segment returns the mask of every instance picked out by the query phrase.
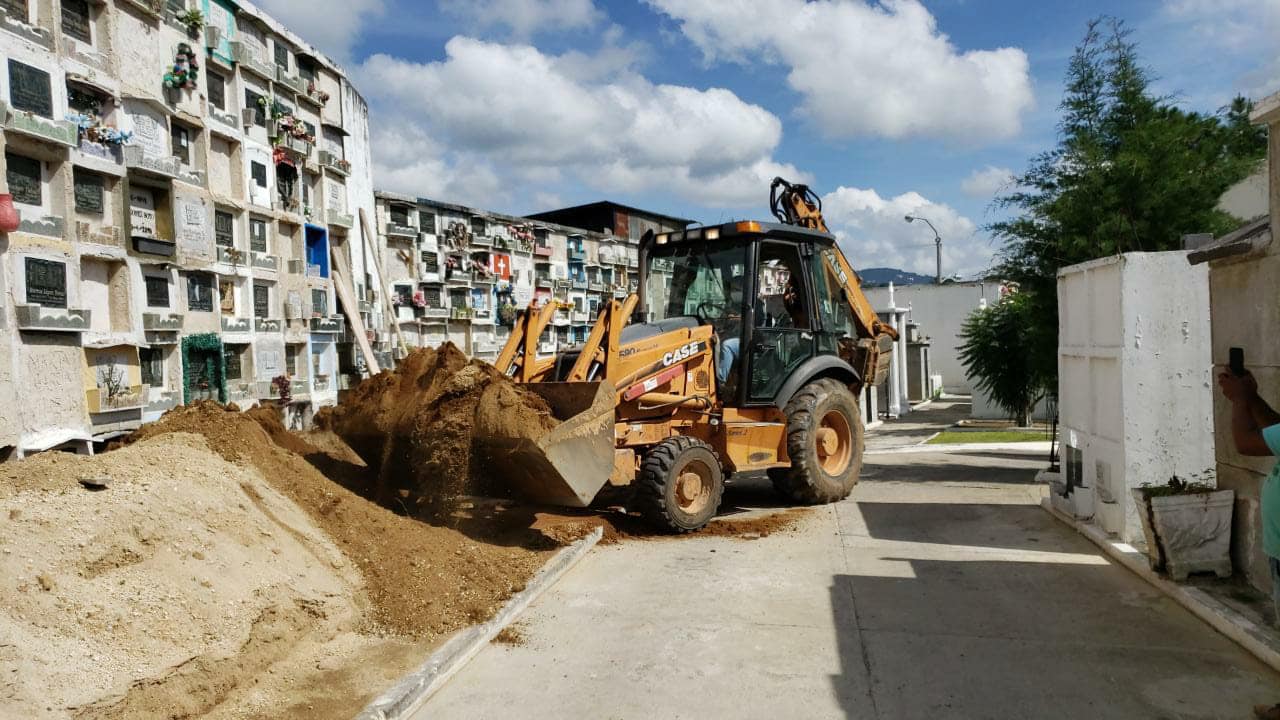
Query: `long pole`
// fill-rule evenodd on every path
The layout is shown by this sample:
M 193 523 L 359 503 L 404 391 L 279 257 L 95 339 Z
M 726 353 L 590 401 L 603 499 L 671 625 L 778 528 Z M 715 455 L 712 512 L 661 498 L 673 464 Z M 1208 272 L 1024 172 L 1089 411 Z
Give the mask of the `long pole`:
M 935 234 L 936 254 L 936 284 L 942 284 L 942 269 L 941 238 Z

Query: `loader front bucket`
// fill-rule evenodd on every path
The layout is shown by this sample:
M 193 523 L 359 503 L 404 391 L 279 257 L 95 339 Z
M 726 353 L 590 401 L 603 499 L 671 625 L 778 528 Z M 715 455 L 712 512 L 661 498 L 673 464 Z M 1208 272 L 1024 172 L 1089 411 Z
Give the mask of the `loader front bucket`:
M 574 507 L 587 507 L 612 474 L 614 462 L 614 433 L 616 390 L 607 382 L 544 382 L 521 384 L 521 389 L 537 394 L 546 401 L 559 425 L 547 432 L 531 427 L 511 428 L 501 415 L 503 408 L 481 405 L 476 416 L 476 442 L 496 473 L 507 478 L 517 494 L 533 502 Z

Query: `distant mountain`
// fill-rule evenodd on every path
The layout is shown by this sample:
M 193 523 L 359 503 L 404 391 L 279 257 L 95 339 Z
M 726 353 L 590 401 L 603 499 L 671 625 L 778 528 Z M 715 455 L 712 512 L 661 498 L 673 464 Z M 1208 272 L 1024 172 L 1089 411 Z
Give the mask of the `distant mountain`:
M 931 284 L 935 281 L 935 277 L 931 275 L 924 275 L 893 268 L 877 267 L 864 269 L 857 271 L 864 285 L 873 286 L 882 286 L 891 283 L 898 285 Z

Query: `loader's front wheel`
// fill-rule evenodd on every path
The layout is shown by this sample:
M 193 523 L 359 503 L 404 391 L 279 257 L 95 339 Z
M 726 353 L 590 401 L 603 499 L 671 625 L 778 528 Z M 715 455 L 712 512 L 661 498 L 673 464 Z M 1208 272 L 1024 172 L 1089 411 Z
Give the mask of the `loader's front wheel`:
M 824 379 L 809 384 L 796 393 L 787 406 L 787 448 L 792 463 L 790 468 L 780 468 L 769 472 L 776 489 L 797 503 L 814 504 L 834 502 L 847 497 L 857 483 L 862 463 L 863 445 L 863 427 L 856 399 L 846 386 L 836 380 Z
M 722 497 L 724 483 L 722 470 L 717 456 L 706 443 L 690 437 L 676 436 L 667 439 L 653 447 L 645 457 L 635 484 L 635 508 L 650 522 L 663 529 L 681 533 L 693 531 L 702 527 L 715 516 Z

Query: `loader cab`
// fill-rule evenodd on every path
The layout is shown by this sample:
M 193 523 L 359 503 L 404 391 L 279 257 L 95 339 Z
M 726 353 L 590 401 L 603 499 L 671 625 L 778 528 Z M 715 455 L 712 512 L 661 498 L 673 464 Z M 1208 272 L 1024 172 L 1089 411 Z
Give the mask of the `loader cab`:
M 713 326 L 715 333 L 714 361 L 721 399 L 727 407 L 783 406 L 798 387 L 811 376 L 836 364 L 848 368 L 836 356 L 839 338 L 850 333 L 850 324 L 836 284 L 827 276 L 819 252 L 835 243 L 830 235 L 793 226 L 742 222 L 656 235 L 647 233 L 640 243 L 640 302 L 633 322 L 656 323 L 681 322 Z

